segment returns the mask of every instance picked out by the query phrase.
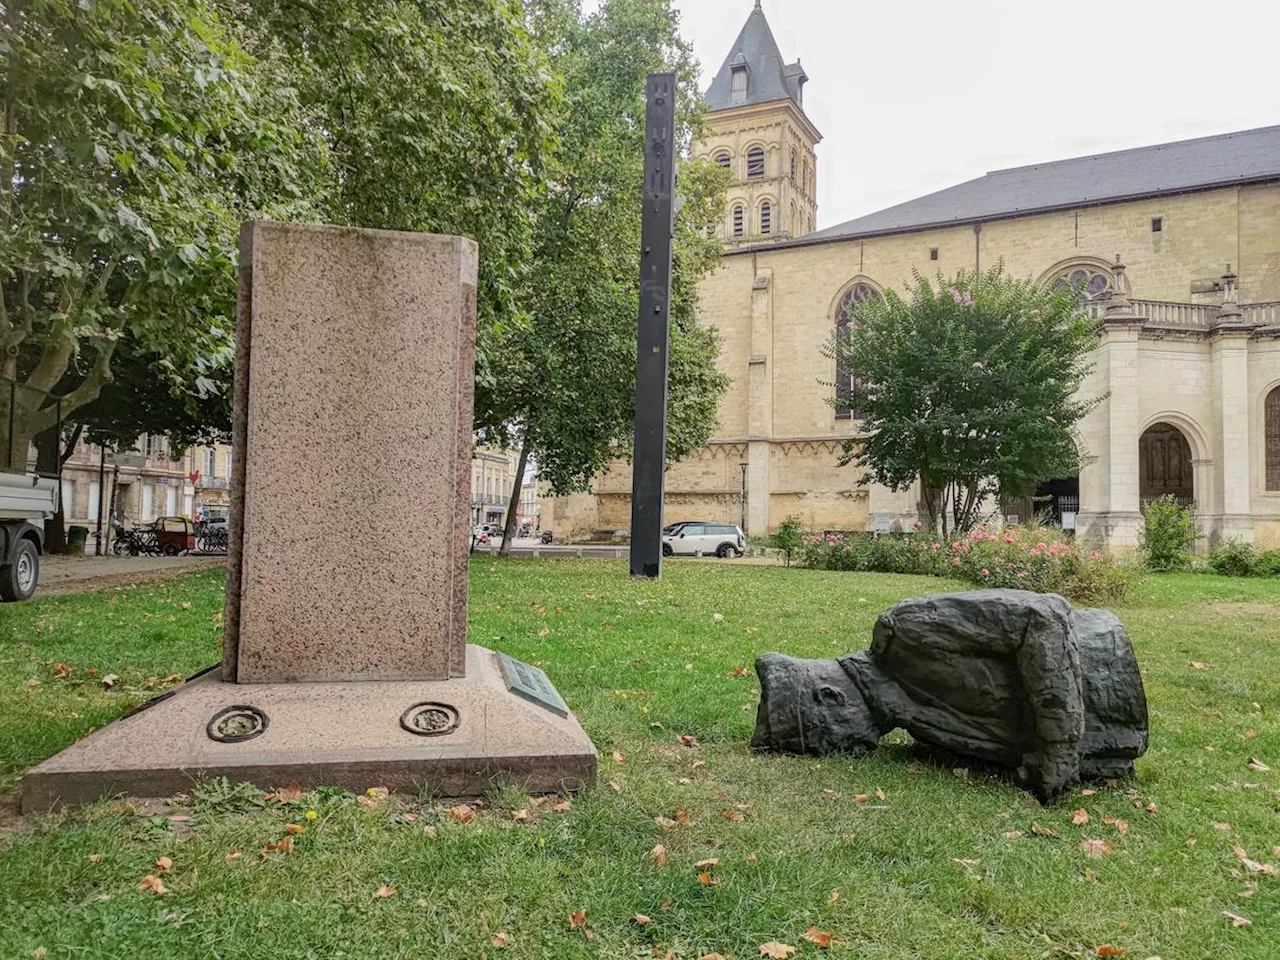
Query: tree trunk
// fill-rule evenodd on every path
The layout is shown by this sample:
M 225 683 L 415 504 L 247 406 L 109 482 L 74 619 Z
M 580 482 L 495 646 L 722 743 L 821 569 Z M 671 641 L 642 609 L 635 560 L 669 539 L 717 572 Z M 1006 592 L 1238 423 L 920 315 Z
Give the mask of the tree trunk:
M 54 426 L 42 432 L 35 437 L 37 456 L 36 470 L 39 474 L 47 476 L 58 476 L 61 459 L 61 448 L 58 428 Z M 65 515 L 61 494 L 59 489 L 58 507 L 54 517 L 45 527 L 45 553 L 59 554 L 66 552 L 66 543 L 64 519 Z
M 501 556 L 509 556 L 511 546 L 517 522 L 517 512 L 521 497 L 524 475 L 530 453 L 529 442 L 526 438 L 522 443 L 518 464 L 512 487 L 512 493 L 508 507 L 504 529 L 502 545 L 499 552 Z

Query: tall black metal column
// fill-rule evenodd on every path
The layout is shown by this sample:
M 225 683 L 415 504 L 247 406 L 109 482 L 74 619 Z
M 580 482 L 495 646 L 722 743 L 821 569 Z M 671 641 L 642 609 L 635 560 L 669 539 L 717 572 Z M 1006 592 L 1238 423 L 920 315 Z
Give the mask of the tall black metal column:
M 666 435 L 670 284 L 674 219 L 675 141 L 674 131 L 676 74 L 661 73 L 648 76 L 646 96 L 645 157 L 640 272 L 640 300 L 638 325 L 630 561 L 630 575 L 654 578 L 661 574 L 661 537 Z

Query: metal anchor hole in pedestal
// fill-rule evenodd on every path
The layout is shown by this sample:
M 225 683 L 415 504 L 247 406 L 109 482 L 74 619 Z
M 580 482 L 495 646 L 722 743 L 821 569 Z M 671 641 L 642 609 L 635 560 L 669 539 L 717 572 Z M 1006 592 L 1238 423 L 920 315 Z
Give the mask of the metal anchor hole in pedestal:
M 423 736 L 438 736 L 450 734 L 456 730 L 461 722 L 458 710 L 451 705 L 437 702 L 422 702 L 411 706 L 401 716 L 400 723 L 403 729 L 412 734 Z
M 219 742 L 234 743 L 250 740 L 265 732 L 269 724 L 269 719 L 263 711 L 255 707 L 247 705 L 233 705 L 218 711 L 208 723 L 207 732 L 209 738 Z

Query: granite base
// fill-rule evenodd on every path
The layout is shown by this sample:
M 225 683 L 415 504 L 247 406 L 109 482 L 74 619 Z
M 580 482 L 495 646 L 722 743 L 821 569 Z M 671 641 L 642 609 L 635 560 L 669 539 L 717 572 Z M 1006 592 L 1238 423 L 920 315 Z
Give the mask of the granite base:
M 22 783 L 23 813 L 82 804 L 113 795 L 161 797 L 187 792 L 201 778 L 226 776 L 231 782 L 250 781 L 266 789 L 296 782 L 305 789 L 334 785 L 359 792 L 375 786 L 401 792 L 427 788 L 443 796 L 479 796 L 496 782 L 520 784 L 531 793 L 575 791 L 595 778 L 597 767 L 596 749 L 572 713 L 562 716 L 509 690 L 495 652 L 468 644 L 465 677 L 436 681 L 377 681 L 245 684 L 227 683 L 214 670 L 86 737 L 27 772 Z M 231 707 L 253 707 L 266 718 L 265 729 L 248 739 L 221 743 L 208 733 L 215 716 Z M 422 703 L 447 705 L 456 711 L 456 729 L 427 736 L 405 729 L 406 714 Z

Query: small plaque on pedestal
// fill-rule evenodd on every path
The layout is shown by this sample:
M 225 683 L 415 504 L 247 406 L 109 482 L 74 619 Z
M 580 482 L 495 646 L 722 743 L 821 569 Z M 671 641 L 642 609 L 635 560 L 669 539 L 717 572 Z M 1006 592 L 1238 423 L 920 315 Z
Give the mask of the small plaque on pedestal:
M 497 653 L 504 679 L 511 692 L 562 717 L 568 717 L 569 709 L 545 673 L 539 668 L 515 659 L 503 653 Z

